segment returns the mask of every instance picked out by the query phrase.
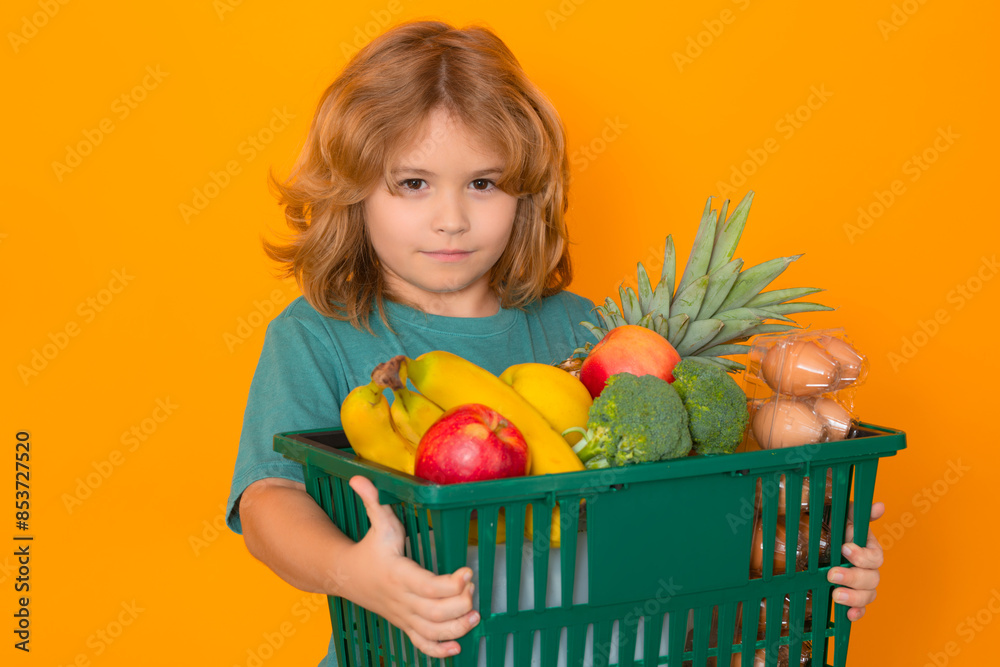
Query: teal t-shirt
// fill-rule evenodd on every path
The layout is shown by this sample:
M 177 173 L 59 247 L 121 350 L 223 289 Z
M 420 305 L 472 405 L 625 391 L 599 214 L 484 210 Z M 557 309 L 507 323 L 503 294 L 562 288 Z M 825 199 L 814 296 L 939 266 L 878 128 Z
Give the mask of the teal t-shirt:
M 563 292 L 539 301 L 525 309 L 502 309 L 494 316 L 479 318 L 459 318 L 430 315 L 397 303 L 385 304 L 391 332 L 376 315 L 371 318 L 373 334 L 356 328 L 349 323 L 320 315 L 302 296 L 291 303 L 268 326 L 262 351 L 250 388 L 226 513 L 227 523 L 234 532 L 242 533 L 238 500 L 247 486 L 261 478 L 279 477 L 303 482 L 303 467 L 273 451 L 273 436 L 280 432 L 340 427 L 339 405 L 350 390 L 369 381 L 372 370 L 378 364 L 400 354 L 414 358 L 427 351 L 446 350 L 471 361 L 497 375 L 514 363 L 530 362 L 556 363 L 569 357 L 576 348 L 595 339 L 579 322 L 593 319 L 593 302 L 570 292 Z M 336 665 L 332 649 L 322 666 Z

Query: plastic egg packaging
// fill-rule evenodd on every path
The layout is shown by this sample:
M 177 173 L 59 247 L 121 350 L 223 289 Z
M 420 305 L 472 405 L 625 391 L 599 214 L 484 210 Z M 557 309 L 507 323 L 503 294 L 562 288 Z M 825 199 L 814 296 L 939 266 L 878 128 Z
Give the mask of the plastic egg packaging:
M 757 336 L 751 341 L 747 366 L 744 372 L 744 387 L 751 401 L 751 418 L 745 448 L 753 448 L 753 443 L 765 450 L 839 440 L 849 437 L 855 421 L 853 407 L 855 388 L 864 382 L 869 368 L 868 360 L 850 341 L 842 328 L 813 331 L 807 330 Z

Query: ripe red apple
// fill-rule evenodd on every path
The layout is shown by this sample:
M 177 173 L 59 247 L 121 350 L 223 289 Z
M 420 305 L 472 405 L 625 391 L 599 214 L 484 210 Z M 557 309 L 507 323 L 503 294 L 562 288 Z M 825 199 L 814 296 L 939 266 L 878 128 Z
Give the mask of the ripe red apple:
M 602 392 L 606 381 L 612 375 L 625 372 L 638 376 L 653 375 L 673 383 L 672 369 L 682 359 L 675 349 L 663 336 L 648 328 L 636 325 L 624 325 L 612 329 L 592 348 L 582 364 L 580 372 L 580 379 L 595 399 Z
M 529 469 L 530 459 L 527 443 L 517 427 L 489 406 L 474 403 L 457 406 L 447 411 L 429 427 L 418 444 L 415 463 L 415 475 L 436 483 L 445 484 L 495 479 L 526 475 Z

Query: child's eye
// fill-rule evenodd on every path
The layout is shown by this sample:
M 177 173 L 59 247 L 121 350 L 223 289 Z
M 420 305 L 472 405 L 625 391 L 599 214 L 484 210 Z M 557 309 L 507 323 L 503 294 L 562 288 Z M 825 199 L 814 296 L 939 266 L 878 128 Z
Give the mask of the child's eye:
M 424 179 L 419 179 L 413 178 L 411 179 L 405 179 L 399 182 L 399 186 L 405 189 L 410 190 L 420 190 L 422 185 L 424 184 Z
M 477 179 L 471 182 L 473 189 L 481 191 L 488 191 L 495 187 L 495 183 L 488 179 Z

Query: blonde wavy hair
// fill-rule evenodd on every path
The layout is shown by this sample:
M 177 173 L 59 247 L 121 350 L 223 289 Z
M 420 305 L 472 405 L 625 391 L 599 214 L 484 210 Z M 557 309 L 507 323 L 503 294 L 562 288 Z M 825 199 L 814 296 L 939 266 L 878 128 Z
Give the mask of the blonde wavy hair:
M 375 306 L 385 322 L 384 299 L 394 299 L 385 281 L 365 225 L 364 200 L 382 180 L 393 193 L 397 187 L 390 174 L 396 160 L 433 109 L 445 107 L 506 160 L 496 186 L 518 199 L 513 229 L 507 247 L 489 273 L 489 283 L 504 307 L 518 308 L 568 287 L 572 277 L 565 220 L 569 174 L 564 128 L 553 106 L 528 78 L 509 48 L 489 29 L 475 26 L 459 30 L 441 22 L 422 21 L 402 24 L 377 37 L 356 54 L 322 96 L 302 150 L 287 180 L 279 181 L 272 172 L 270 179 L 292 233 L 281 243 L 263 241 L 267 255 L 282 264 L 282 277 L 294 276 L 310 305 L 325 315 L 371 330 L 369 319 Z

